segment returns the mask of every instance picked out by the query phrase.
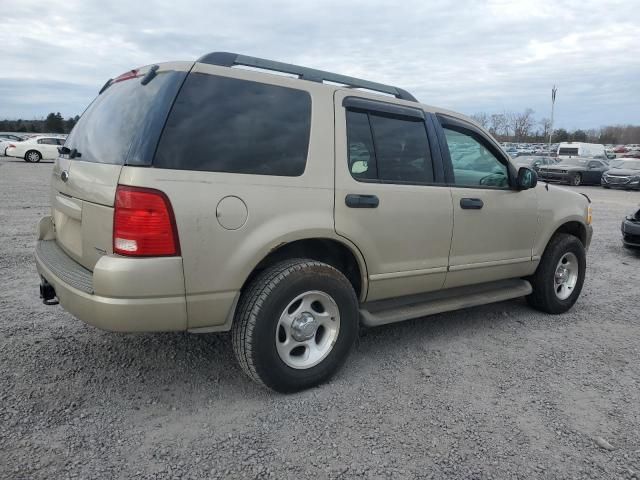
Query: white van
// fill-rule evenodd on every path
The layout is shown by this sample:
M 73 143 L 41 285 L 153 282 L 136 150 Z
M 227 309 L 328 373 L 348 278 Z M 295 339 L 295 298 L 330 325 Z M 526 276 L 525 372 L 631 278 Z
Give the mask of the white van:
M 563 142 L 558 145 L 557 155 L 558 159 L 566 159 L 574 157 L 586 157 L 607 159 L 604 145 L 578 142 Z

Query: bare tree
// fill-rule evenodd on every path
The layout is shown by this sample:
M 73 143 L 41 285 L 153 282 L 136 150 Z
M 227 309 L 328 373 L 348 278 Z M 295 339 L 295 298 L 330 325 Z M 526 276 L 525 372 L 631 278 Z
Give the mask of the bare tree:
M 595 129 L 588 129 L 587 131 L 586 129 L 587 141 L 588 141 L 592 143 L 600 143 L 600 134 L 599 130 Z
M 540 119 L 539 124 L 542 128 L 542 135 L 543 139 L 548 140 L 552 125 L 551 126 L 551 121 L 550 119 L 545 117 L 545 118 Z
M 489 119 L 489 130 L 492 135 L 496 136 L 501 135 L 508 136 L 508 129 L 506 116 L 503 112 L 502 114 L 492 114 Z
M 523 112 L 519 113 L 515 112 L 510 113 L 508 117 L 510 127 L 514 134 L 515 140 L 517 142 L 524 141 L 528 136 L 535 122 L 533 109 L 528 108 Z
M 489 124 L 489 117 L 486 113 L 482 112 L 481 112 L 471 115 L 472 119 L 477 123 L 484 128 L 488 128 Z

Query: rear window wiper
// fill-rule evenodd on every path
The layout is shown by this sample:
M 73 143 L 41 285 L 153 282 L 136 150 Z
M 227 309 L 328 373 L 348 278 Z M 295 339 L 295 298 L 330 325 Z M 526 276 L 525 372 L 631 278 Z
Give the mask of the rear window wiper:
M 149 71 L 145 74 L 140 83 L 143 85 L 147 85 L 157 74 L 157 70 L 159 69 L 159 65 L 154 65 L 150 67 Z
M 111 77 L 110 79 L 108 79 L 99 91 L 98 95 L 102 94 L 111 84 L 113 80 Z

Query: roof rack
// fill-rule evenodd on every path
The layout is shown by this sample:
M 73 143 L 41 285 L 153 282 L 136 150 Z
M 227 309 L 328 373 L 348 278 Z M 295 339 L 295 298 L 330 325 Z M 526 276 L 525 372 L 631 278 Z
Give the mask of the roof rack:
M 417 102 L 416 98 L 406 90 L 396 87 L 338 74 L 285 63 L 227 52 L 213 52 L 204 55 L 197 60 L 199 62 L 214 65 L 229 67 L 239 65 L 297 75 L 301 79 L 322 83 L 326 81 L 342 84 L 352 88 L 360 88 L 390 94 L 400 99 Z

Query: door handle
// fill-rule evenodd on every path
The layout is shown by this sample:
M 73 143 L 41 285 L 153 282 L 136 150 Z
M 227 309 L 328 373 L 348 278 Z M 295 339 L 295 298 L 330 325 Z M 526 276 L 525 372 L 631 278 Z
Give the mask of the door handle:
M 347 207 L 352 208 L 377 208 L 379 204 L 379 198 L 375 195 L 349 194 L 345 197 L 345 203 Z
M 482 209 L 484 204 L 482 200 L 477 198 L 461 198 L 460 203 L 460 207 L 463 209 Z

